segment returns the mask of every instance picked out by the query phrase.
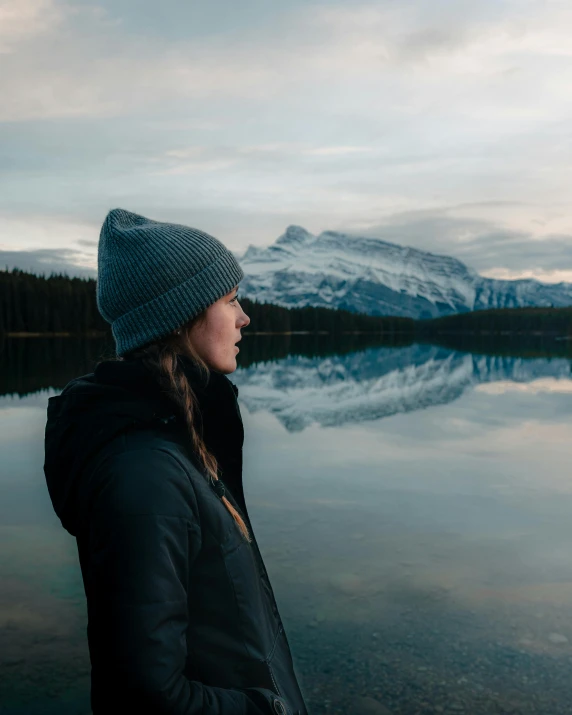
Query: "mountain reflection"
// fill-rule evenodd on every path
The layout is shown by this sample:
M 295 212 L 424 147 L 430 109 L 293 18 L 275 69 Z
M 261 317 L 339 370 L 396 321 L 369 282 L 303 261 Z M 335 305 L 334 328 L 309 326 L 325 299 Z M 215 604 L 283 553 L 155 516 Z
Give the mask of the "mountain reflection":
M 410 412 L 428 407 L 452 402 L 467 389 L 480 384 L 507 381 L 526 383 L 543 378 L 570 379 L 570 362 L 565 359 L 530 359 L 462 353 L 435 346 L 416 344 L 400 348 L 372 348 L 350 354 L 324 357 L 290 356 L 275 362 L 258 363 L 236 371 L 230 378 L 240 389 L 240 400 L 250 412 L 265 410 L 275 415 L 288 431 L 299 431 L 314 423 L 324 426 L 337 426 L 374 420 L 399 413 Z
M 263 410 L 273 413 L 289 432 L 299 431 L 314 423 L 323 426 L 336 426 L 363 422 L 452 402 L 471 387 L 488 383 L 529 383 L 543 378 L 570 380 L 570 360 L 566 357 L 524 357 L 531 352 L 523 346 L 522 357 L 518 357 L 518 344 L 511 345 L 511 354 L 490 355 L 458 351 L 448 347 L 425 344 L 397 345 L 395 337 L 390 344 L 374 344 L 371 336 L 352 336 L 337 342 L 329 336 L 249 336 L 241 345 L 239 368 L 228 377 L 240 388 L 240 403 L 251 412 Z M 0 351 L 0 395 L 27 396 L 45 390 L 60 391 L 71 378 L 91 373 L 98 361 L 114 356 L 113 344 L 108 341 L 64 339 L 6 340 Z

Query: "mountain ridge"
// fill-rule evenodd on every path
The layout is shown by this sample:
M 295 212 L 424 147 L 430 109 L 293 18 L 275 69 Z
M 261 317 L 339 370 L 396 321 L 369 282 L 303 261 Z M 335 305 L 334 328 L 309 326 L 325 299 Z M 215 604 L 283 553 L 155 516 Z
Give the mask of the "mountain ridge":
M 380 239 L 333 231 L 325 231 L 315 236 L 299 225 L 290 225 L 274 243 L 265 247 L 249 246 L 239 259 L 245 272 L 240 294 L 249 298 L 288 307 L 323 306 L 376 315 L 396 315 L 415 318 L 430 318 L 478 309 L 545 306 L 563 307 L 572 305 L 572 283 L 545 284 L 533 279 L 502 280 L 485 278 L 456 258 L 390 242 Z

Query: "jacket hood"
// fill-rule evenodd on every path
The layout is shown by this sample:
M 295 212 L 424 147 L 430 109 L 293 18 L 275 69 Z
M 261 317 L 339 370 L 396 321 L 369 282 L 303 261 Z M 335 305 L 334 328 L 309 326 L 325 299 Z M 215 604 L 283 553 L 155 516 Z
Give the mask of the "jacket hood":
M 53 507 L 62 524 L 70 534 L 77 536 L 77 489 L 83 470 L 104 446 L 123 432 L 136 427 L 177 420 L 181 417 L 178 406 L 163 393 L 151 374 L 139 360 L 108 360 L 99 363 L 93 373 L 72 379 L 59 395 L 49 398 L 44 443 L 45 450 L 44 473 Z M 179 356 L 186 374 L 198 399 L 201 413 L 207 414 L 213 410 L 213 400 L 223 394 L 232 397 L 228 387 L 224 389 L 225 381 L 238 396 L 237 387 L 223 374 L 211 372 L 207 383 L 191 361 L 183 356 Z

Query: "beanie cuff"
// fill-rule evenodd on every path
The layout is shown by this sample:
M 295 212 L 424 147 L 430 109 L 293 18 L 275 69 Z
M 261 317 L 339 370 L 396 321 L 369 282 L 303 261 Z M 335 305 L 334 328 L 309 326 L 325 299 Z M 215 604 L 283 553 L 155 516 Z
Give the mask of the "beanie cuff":
M 244 278 L 244 272 L 230 251 L 219 257 L 212 263 L 186 281 L 123 315 L 111 324 L 112 331 L 116 344 L 117 355 L 121 356 L 130 351 L 143 346 L 168 334 L 181 325 L 199 314 L 234 288 Z

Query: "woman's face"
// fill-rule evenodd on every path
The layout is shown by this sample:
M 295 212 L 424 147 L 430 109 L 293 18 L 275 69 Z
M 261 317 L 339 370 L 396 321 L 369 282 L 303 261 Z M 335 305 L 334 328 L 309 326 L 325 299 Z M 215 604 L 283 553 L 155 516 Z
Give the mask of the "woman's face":
M 189 334 L 193 346 L 198 354 L 212 370 L 226 374 L 231 373 L 237 369 L 236 356 L 240 349 L 235 344 L 241 337 L 240 329 L 251 323 L 249 318 L 243 311 L 237 299 L 238 285 L 233 290 L 208 307 L 204 314 L 204 319 L 198 322 L 191 327 Z

